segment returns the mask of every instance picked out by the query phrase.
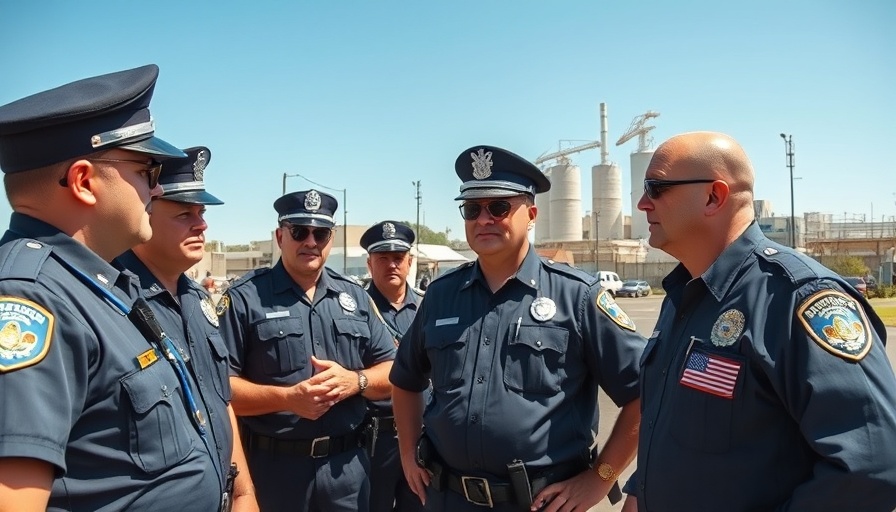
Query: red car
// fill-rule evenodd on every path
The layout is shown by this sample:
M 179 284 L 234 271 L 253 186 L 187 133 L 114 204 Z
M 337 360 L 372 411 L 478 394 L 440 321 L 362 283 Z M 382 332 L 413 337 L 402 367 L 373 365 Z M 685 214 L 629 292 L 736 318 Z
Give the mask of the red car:
M 844 277 L 844 281 L 845 280 L 864 296 L 867 296 L 867 285 L 863 277 L 855 277 L 851 276 L 849 277 Z

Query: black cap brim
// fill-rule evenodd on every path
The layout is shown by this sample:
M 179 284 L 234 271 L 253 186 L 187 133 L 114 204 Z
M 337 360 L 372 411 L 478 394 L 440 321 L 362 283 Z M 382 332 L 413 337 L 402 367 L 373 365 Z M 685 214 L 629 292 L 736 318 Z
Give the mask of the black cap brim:
M 159 198 L 177 202 L 190 204 L 209 205 L 221 205 L 225 203 L 213 195 L 203 190 L 195 190 L 193 191 L 189 191 L 173 192 L 169 194 L 164 194 Z
M 160 160 L 170 158 L 183 158 L 188 156 L 185 152 L 165 141 L 154 136 L 143 140 L 132 142 L 116 147 L 121 149 L 139 152 L 159 157 Z

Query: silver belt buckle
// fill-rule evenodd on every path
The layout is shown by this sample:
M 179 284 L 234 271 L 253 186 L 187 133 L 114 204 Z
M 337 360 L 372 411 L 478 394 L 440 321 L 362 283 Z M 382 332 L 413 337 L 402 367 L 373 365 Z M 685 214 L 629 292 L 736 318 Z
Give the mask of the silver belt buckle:
M 310 454 L 312 458 L 319 458 L 328 457 L 330 450 L 330 436 L 324 436 L 326 437 L 315 438 L 312 442 L 311 450 L 311 454 Z
M 464 495 L 468 502 L 478 505 L 493 508 L 493 502 L 488 481 L 484 478 L 466 476 L 462 476 L 461 481 L 464 491 Z M 471 496 L 470 488 L 474 489 L 475 495 Z

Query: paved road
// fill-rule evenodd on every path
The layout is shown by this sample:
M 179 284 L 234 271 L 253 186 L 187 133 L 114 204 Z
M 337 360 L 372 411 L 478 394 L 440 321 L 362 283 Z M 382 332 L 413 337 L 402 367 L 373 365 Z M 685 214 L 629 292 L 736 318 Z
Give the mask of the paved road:
M 618 298 L 617 302 L 635 322 L 639 332 L 646 337 L 650 336 L 657 320 L 663 296 L 651 296 L 640 298 Z M 601 413 L 598 437 L 600 445 L 604 444 L 618 413 L 616 406 L 602 391 L 599 395 L 599 405 Z M 887 353 L 896 371 L 896 327 L 887 327 L 888 338 Z M 589 512 L 608 512 L 621 510 L 622 502 L 612 507 L 606 499 L 594 507 Z M 634 469 L 634 464 L 624 472 L 620 480 L 621 484 L 626 481 Z

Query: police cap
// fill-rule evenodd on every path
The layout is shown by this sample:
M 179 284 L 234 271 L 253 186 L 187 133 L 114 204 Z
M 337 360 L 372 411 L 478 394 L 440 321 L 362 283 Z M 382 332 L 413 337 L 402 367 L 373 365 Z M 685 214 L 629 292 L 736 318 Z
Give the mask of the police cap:
M 335 222 L 333 216 L 338 207 L 338 202 L 332 195 L 313 190 L 292 192 L 282 196 L 275 201 L 274 207 L 278 214 L 278 222 L 288 222 L 292 224 L 331 228 L 335 226 Z
M 360 239 L 360 244 L 368 253 L 383 252 L 408 252 L 415 240 L 415 235 L 412 229 L 408 226 L 402 223 L 394 221 L 384 221 L 374 225 L 365 231 Z
M 0 107 L 0 168 L 5 173 L 14 173 L 38 168 L 100 151 L 118 148 L 152 155 L 158 160 L 186 156 L 179 149 L 154 136 L 154 127 L 149 108 L 159 69 L 155 64 L 85 79 L 26 97 Z
M 522 194 L 535 195 L 549 190 L 551 185 L 549 180 L 534 164 L 511 152 L 494 146 L 480 145 L 468 149 L 461 153 L 455 163 L 455 171 L 464 183 L 460 186 L 460 194 L 455 200 L 503 197 L 508 197 Z
M 205 205 L 220 205 L 225 203 L 206 191 L 203 178 L 205 170 L 211 158 L 210 149 L 201 146 L 189 148 L 182 150 L 187 154 L 186 158 L 171 159 L 164 162 L 159 179 L 163 192 L 161 198 L 182 203 Z

